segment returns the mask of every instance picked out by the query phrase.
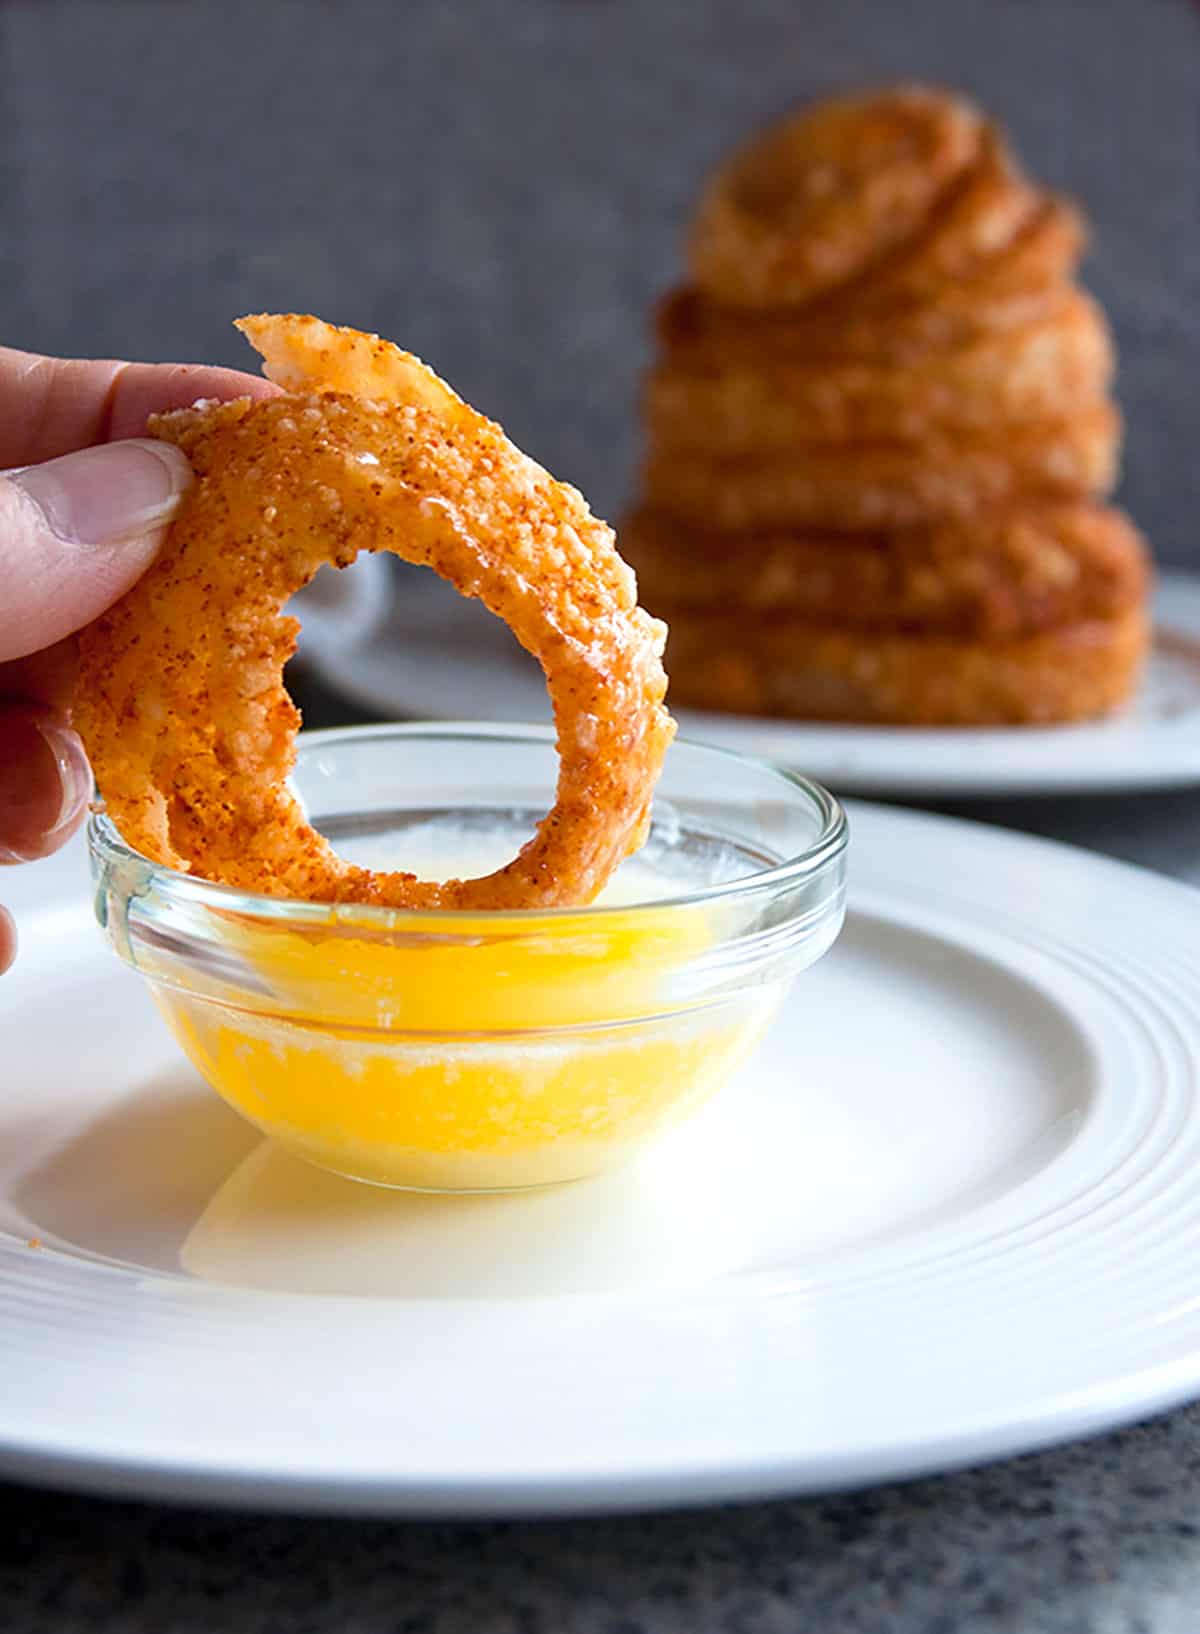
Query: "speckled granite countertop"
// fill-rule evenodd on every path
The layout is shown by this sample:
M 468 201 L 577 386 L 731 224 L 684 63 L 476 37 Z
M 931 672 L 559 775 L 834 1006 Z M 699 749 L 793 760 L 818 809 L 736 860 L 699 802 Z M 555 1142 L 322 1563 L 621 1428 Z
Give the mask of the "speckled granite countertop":
M 0 1489 L 0 1626 L 9 1634 L 319 1634 L 738 1634 L 1197 1634 L 1200 1616 L 1200 1406 L 1121 1435 L 984 1470 L 839 1498 L 607 1520 L 467 1526 L 259 1518 L 153 1509 Z

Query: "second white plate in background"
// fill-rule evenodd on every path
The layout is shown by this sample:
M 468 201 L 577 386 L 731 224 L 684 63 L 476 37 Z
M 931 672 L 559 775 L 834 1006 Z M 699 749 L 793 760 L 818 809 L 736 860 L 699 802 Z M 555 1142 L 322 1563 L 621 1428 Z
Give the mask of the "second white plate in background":
M 1200 576 L 1162 575 L 1156 597 L 1156 642 L 1139 695 L 1126 713 L 1100 724 L 1047 729 L 919 729 L 824 725 L 677 710 L 681 731 L 689 737 L 787 764 L 843 793 L 873 792 L 907 796 L 1034 795 L 1124 791 L 1200 783 Z M 541 673 L 500 622 L 427 572 L 363 557 L 345 575 L 346 622 L 310 616 L 300 652 L 330 684 L 357 703 L 387 717 L 545 722 L 550 714 Z M 391 610 L 371 629 L 371 607 L 386 606 L 395 582 Z

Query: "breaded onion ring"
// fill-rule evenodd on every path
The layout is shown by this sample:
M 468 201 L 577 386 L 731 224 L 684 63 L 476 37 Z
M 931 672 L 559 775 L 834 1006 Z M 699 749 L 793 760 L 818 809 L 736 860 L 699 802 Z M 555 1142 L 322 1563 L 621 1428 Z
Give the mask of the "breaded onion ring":
M 1011 248 L 1036 218 L 1044 196 L 1021 175 L 999 132 L 989 125 L 983 133 L 978 160 L 940 197 L 915 235 L 894 253 L 869 265 L 858 280 L 839 289 L 835 298 L 862 305 L 870 302 L 894 304 L 934 300 L 941 291 L 973 279 Z
M 971 641 L 940 636 L 826 628 L 797 621 L 754 619 L 742 628 L 732 622 L 727 610 L 704 614 L 671 611 L 669 651 L 673 692 L 683 704 L 699 709 L 755 715 L 910 726 L 1048 725 L 1092 719 L 1110 712 L 1129 697 L 1148 644 L 1149 625 L 1143 608 L 1136 607 L 1113 619 L 1076 622 L 1010 641 Z
M 655 448 L 705 451 L 724 456 L 781 453 L 808 440 L 867 441 L 885 439 L 919 441 L 943 429 L 978 432 L 1024 421 L 1058 419 L 1097 406 L 1107 390 L 1114 365 L 1109 329 L 1097 304 L 1075 292 L 1044 319 L 1014 331 L 986 336 L 969 345 L 936 353 L 906 368 L 857 362 L 804 364 L 753 359 L 697 372 L 664 360 L 647 377 L 643 401 L 647 430 Z
M 773 457 L 701 457 L 668 449 L 652 449 L 644 465 L 642 491 L 646 502 L 687 522 L 735 531 L 782 528 L 854 529 L 907 526 L 974 515 L 986 508 L 1011 504 L 1018 497 L 1047 500 L 1107 494 L 1116 478 L 1120 422 L 1116 409 L 1104 403 L 1067 418 L 1000 428 L 994 436 L 956 436 L 943 431 L 920 442 L 804 443 Z
M 978 157 L 984 126 L 975 108 L 943 91 L 913 87 L 831 100 L 789 118 L 760 135 L 717 171 L 702 193 L 688 244 L 689 265 L 696 283 L 715 299 L 749 307 L 802 304 L 853 278 L 916 233 L 941 195 Z
M 384 341 L 307 318 L 258 316 L 239 324 L 266 359 L 266 373 L 293 394 L 253 405 L 247 400 L 160 416 L 151 430 L 185 450 L 197 474 L 155 567 L 83 635 L 76 719 L 110 815 L 128 844 L 161 863 L 267 895 L 410 908 L 528 908 L 586 903 L 645 836 L 654 786 L 674 727 L 664 708 L 663 627 L 637 606 L 634 576 L 617 554 L 611 530 L 592 516 L 578 492 L 552 479 L 417 360 Z M 300 626 L 278 610 L 326 561 L 345 567 L 360 550 L 386 550 L 431 568 L 502 617 L 544 667 L 554 708 L 561 764 L 556 805 L 515 860 L 486 878 L 438 884 L 350 865 L 309 825 L 288 787 L 298 716 L 280 679 Z
M 737 535 L 694 528 L 646 508 L 636 510 L 621 527 L 622 550 L 638 575 L 640 592 L 648 608 L 721 609 L 735 622 L 759 612 L 770 617 L 786 615 L 817 625 L 1006 641 L 1057 626 L 1116 617 L 1143 602 L 1149 577 L 1148 551 L 1139 532 L 1121 511 L 1087 503 L 1044 506 L 1023 504 L 1008 512 L 982 514 L 967 521 L 876 534 L 786 533 Z
M 1010 243 L 981 265 L 972 279 L 944 285 L 929 300 L 900 300 L 884 281 L 855 286 L 804 309 L 754 310 L 723 305 L 707 298 L 696 288 L 675 289 L 660 301 L 655 314 L 655 335 L 669 360 L 690 367 L 719 366 L 726 362 L 839 362 L 851 359 L 891 365 L 922 361 L 932 351 L 973 343 L 982 337 L 1046 319 L 1068 295 L 1063 282 L 1071 276 L 1084 246 L 1085 230 L 1079 213 L 1061 201 L 1047 199 Z

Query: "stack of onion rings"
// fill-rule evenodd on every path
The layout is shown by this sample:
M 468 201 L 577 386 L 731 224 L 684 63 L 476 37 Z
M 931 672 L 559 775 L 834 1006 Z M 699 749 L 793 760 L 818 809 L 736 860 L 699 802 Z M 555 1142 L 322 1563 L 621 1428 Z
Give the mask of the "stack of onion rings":
M 222 883 L 271 895 L 408 908 L 536 908 L 587 903 L 646 834 L 652 793 L 674 726 L 664 708 L 663 626 L 638 607 L 634 577 L 578 492 L 550 477 L 416 359 L 382 340 L 304 317 L 257 317 L 240 323 L 286 396 L 205 406 L 159 417 L 150 428 L 185 451 L 197 475 L 154 568 L 83 636 L 76 719 L 110 815 L 128 844 L 154 860 Z M 287 785 L 299 718 L 281 682 L 299 627 L 279 609 L 326 562 L 345 567 L 361 549 L 386 551 L 432 568 L 502 618 L 545 669 L 557 725 L 560 772 L 556 804 L 516 859 L 486 878 L 435 883 L 347 864 L 308 822 Z
M 686 246 L 691 285 L 668 294 L 655 313 L 659 354 L 645 382 L 647 445 L 639 499 L 622 537 L 650 605 L 671 621 L 674 695 L 700 707 L 921 724 L 1082 719 L 1111 708 L 1132 690 L 1146 643 L 1147 550 L 1129 520 L 1100 502 L 1117 480 L 1122 425 L 1109 396 L 1115 358 L 1105 314 L 1072 281 L 1086 235 L 1078 210 L 1038 188 L 1018 169 L 1001 132 L 961 98 L 931 89 L 903 87 L 810 108 L 759 136 L 718 171 L 703 192 Z

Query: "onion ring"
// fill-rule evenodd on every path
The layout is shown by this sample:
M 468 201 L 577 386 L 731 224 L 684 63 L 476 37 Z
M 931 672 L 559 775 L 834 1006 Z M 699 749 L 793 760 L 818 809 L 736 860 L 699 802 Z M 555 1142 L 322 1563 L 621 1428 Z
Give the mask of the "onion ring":
M 696 283 L 716 300 L 753 307 L 802 304 L 846 282 L 914 235 L 941 194 L 978 158 L 984 125 L 975 108 L 943 91 L 911 87 L 827 101 L 788 119 L 761 134 L 717 171 L 701 195 L 688 245 L 688 261 Z
M 839 288 L 834 298 L 858 305 L 912 303 L 936 299 L 940 292 L 974 279 L 1012 247 L 1037 216 L 1044 197 L 1020 173 L 997 129 L 989 125 L 983 132 L 978 160 L 936 201 L 920 230 L 894 253 L 868 266 L 860 278 Z
M 915 303 L 889 302 L 885 290 L 861 291 L 856 302 L 843 294 L 805 309 L 755 310 L 722 306 L 692 287 L 676 288 L 659 301 L 654 318 L 655 335 L 667 358 L 695 368 L 760 358 L 765 362 L 839 362 L 851 359 L 894 365 L 923 360 L 931 351 L 968 344 L 982 337 L 1044 319 L 1066 298 L 1065 284 L 1081 255 L 1085 236 L 1081 216 L 1059 200 L 1048 200 L 1011 244 L 968 281 L 940 289 L 935 299 Z
M 637 606 L 634 575 L 616 553 L 611 530 L 592 516 L 579 493 L 551 478 L 417 360 L 382 340 L 301 317 L 258 316 L 239 324 L 266 359 L 266 372 L 293 395 L 197 408 L 158 417 L 150 429 L 185 450 L 197 473 L 157 563 L 127 595 L 83 634 L 76 720 L 111 816 L 127 843 L 160 863 L 269 895 L 406 908 L 503 909 L 587 903 L 647 831 L 651 796 L 674 726 L 664 708 L 663 627 Z M 505 620 L 546 671 L 557 726 L 560 769 L 556 805 L 515 860 L 483 879 L 434 883 L 349 865 L 307 821 L 288 787 L 298 715 L 282 686 L 281 667 L 294 648 L 298 623 L 278 610 L 326 562 L 345 566 L 365 547 L 428 565 Z
M 1067 418 L 1003 428 L 997 437 L 937 435 L 918 443 L 880 442 L 860 445 L 810 442 L 775 457 L 704 458 L 653 448 L 643 466 L 643 495 L 649 504 L 687 522 L 735 531 L 782 528 L 846 530 L 913 526 L 940 520 L 971 517 L 986 507 L 1010 505 L 1017 497 L 1047 500 L 1106 494 L 1116 480 L 1120 424 L 1116 409 L 1105 403 Z
M 759 358 L 698 371 L 665 360 L 649 372 L 643 396 L 647 433 L 657 449 L 694 449 L 721 455 L 781 453 L 807 440 L 867 441 L 885 439 L 919 441 L 940 430 L 957 428 L 965 434 L 1028 420 L 1058 419 L 1095 406 L 1104 396 L 1113 372 L 1113 351 L 1108 326 L 1098 305 L 1076 291 L 1046 318 L 1009 333 L 986 336 L 970 345 L 937 353 L 904 369 L 860 362 L 822 365 L 768 362 Z
M 1081 621 L 1010 641 L 987 642 L 889 632 L 831 629 L 798 621 L 755 619 L 742 629 L 731 625 L 728 612 L 672 614 L 669 651 L 673 690 L 683 704 L 700 709 L 757 715 L 909 726 L 1045 725 L 1092 719 L 1110 712 L 1129 697 L 1148 644 L 1149 626 L 1144 610 L 1137 606 L 1113 619 Z
M 670 606 L 690 610 L 721 607 L 734 622 L 758 612 L 773 618 L 784 615 L 824 626 L 1006 640 L 1062 625 L 1115 617 L 1142 603 L 1149 579 L 1148 554 L 1142 535 L 1121 511 L 1081 502 L 1055 506 L 1020 505 L 1011 511 L 977 516 L 966 522 L 872 534 L 786 533 L 741 536 L 697 529 L 643 508 L 628 516 L 621 529 L 622 550 L 638 575 L 641 594 L 649 607 Z

